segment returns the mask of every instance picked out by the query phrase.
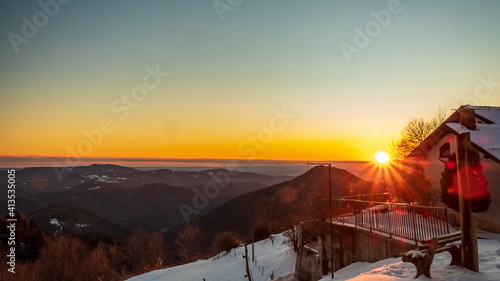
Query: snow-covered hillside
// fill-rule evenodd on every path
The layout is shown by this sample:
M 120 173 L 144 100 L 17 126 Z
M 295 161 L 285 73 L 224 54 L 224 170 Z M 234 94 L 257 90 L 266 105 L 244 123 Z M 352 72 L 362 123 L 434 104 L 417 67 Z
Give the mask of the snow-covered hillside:
M 128 279 L 128 281 L 165 281 L 169 280 L 196 281 L 201 281 L 205 278 L 206 281 L 246 281 L 245 259 L 242 257 L 244 253 L 244 247 L 240 247 L 232 250 L 228 255 L 213 257 L 207 260 L 203 260 L 180 266 L 150 272 Z M 251 249 L 251 245 L 248 246 L 249 263 L 254 281 L 264 281 L 271 280 L 271 275 L 273 275 L 275 280 L 279 277 L 294 272 L 296 255 L 290 248 L 282 243 L 285 238 L 282 234 L 273 236 L 274 243 L 269 239 L 255 243 L 255 262 L 251 263 L 252 254 Z
M 167 269 L 154 271 L 128 279 L 128 281 L 166 281 L 171 280 L 202 281 L 204 277 L 206 281 L 246 281 L 245 274 L 245 261 L 242 257 L 245 248 L 241 247 L 231 251 L 229 255 L 217 257 Z M 450 254 L 446 252 L 437 254 L 434 259 L 431 269 L 432 280 L 460 281 L 485 280 L 500 280 L 500 235 L 484 232 L 479 232 L 479 236 L 483 238 L 478 240 L 480 273 L 463 270 L 458 266 L 448 266 L 451 259 Z M 256 263 L 250 264 L 250 268 L 255 281 L 266 281 L 271 280 L 271 275 L 274 270 L 274 280 L 281 276 L 289 275 L 294 271 L 296 254 L 283 244 L 284 235 L 275 235 L 273 245 L 270 239 L 255 243 Z M 403 263 L 400 258 L 391 258 L 374 263 L 364 263 L 358 262 L 336 272 L 334 280 L 339 281 L 349 280 L 354 281 L 378 280 L 387 281 L 414 280 L 416 269 L 411 263 Z M 424 275 L 415 280 L 430 280 Z M 320 281 L 328 281 L 332 278 L 328 275 Z M 251 258 L 251 247 L 249 247 L 249 255 Z

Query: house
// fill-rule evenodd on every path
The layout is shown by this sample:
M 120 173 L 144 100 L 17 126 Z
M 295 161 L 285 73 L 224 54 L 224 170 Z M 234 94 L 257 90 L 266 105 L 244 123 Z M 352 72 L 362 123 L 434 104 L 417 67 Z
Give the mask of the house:
M 491 202 L 486 212 L 478 213 L 473 213 L 477 220 L 477 226 L 482 229 L 493 232 L 500 233 L 500 107 L 472 106 L 466 105 L 461 107 L 452 114 L 415 149 L 413 150 L 407 158 L 411 161 L 415 161 L 423 166 L 425 174 L 432 184 L 431 191 L 435 194 L 441 194 L 441 188 L 440 181 L 446 164 L 455 157 L 456 147 L 456 136 L 462 133 L 470 132 L 472 152 L 479 156 L 478 162 L 487 181 L 487 188 L 491 196 Z

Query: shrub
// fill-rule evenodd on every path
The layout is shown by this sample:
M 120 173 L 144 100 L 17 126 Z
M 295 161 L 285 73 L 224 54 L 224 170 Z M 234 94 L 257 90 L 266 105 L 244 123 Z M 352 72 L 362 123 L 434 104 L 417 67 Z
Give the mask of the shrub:
M 71 280 L 81 280 L 81 276 L 85 270 L 82 265 L 86 257 L 87 249 L 82 242 L 74 238 L 65 237 L 54 240 L 41 251 L 41 258 L 42 268 L 41 272 L 42 280 L 52 280 L 56 281 Z
M 229 231 L 225 231 L 225 232 L 218 234 L 214 239 L 212 245 L 213 251 L 216 253 L 222 252 L 229 253 L 232 249 L 237 247 L 241 245 L 235 233 Z

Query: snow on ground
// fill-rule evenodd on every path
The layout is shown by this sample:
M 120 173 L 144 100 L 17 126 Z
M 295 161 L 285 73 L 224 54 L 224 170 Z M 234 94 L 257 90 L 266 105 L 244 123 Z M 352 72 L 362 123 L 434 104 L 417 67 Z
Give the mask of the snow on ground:
M 380 281 L 421 280 L 452 281 L 495 281 L 500 280 L 500 234 L 496 234 L 478 231 L 478 236 L 487 239 L 478 239 L 479 259 L 479 273 L 465 270 L 458 266 L 449 266 L 451 255 L 446 252 L 440 253 L 435 256 L 431 269 L 432 280 L 422 276 L 415 280 L 416 268 L 410 263 L 403 263 L 400 258 L 391 258 L 372 263 L 358 262 L 335 272 L 335 281 Z M 154 271 L 128 279 L 128 281 L 165 281 L 169 280 L 196 281 L 202 281 L 204 277 L 206 281 L 246 281 L 245 274 L 245 260 L 241 257 L 244 252 L 243 246 L 233 250 L 227 255 L 213 258 L 175 267 Z M 276 235 L 274 239 L 274 246 L 269 239 L 255 243 L 257 264 L 250 263 L 250 268 L 255 281 L 269 281 L 274 270 L 274 281 L 280 276 L 287 275 L 294 271 L 296 255 L 291 249 L 286 246 L 282 245 L 283 235 Z M 327 281 L 332 280 L 330 275 L 324 277 L 321 281 Z M 251 245 L 248 249 L 251 258 Z M 264 274 L 261 273 L 264 266 Z
M 53 226 L 58 226 L 59 228 L 55 230 L 54 236 L 57 236 L 58 231 L 63 229 L 63 227 L 57 218 L 56 219 L 55 217 L 50 220 L 50 224 L 55 225 Z
M 410 263 L 403 263 L 400 258 L 393 258 L 387 259 L 373 263 L 365 263 L 359 262 L 351 265 L 336 272 L 333 280 L 338 281 L 350 280 L 353 281 L 364 281 L 373 280 L 388 281 L 411 280 L 461 281 L 483 280 L 494 281 L 500 280 L 500 234 L 496 234 L 484 232 L 478 232 L 478 237 L 483 237 L 488 239 L 478 239 L 478 243 L 479 273 L 465 270 L 458 266 L 449 266 L 451 259 L 451 255 L 446 252 L 436 254 L 431 269 L 432 280 L 422 275 L 418 279 L 414 279 L 416 272 L 415 267 Z M 327 281 L 332 280 L 330 275 L 325 277 L 320 281 Z
M 105 175 L 100 175 L 102 176 L 96 175 L 83 175 L 81 176 L 87 179 L 94 180 L 101 182 L 112 183 L 116 183 L 120 181 L 127 180 L 127 178 L 120 177 L 116 177 L 116 176 L 113 178 L 109 176 Z
M 244 253 L 244 247 L 240 247 L 232 250 L 229 254 L 222 256 L 216 256 L 206 260 L 201 260 L 191 263 L 175 267 L 154 271 L 128 279 L 128 281 L 156 281 L 165 280 L 202 281 L 204 277 L 206 281 L 247 281 L 245 266 L 245 259 L 241 257 Z M 269 239 L 255 243 L 255 262 L 251 263 L 252 254 L 251 245 L 248 245 L 249 265 L 254 281 L 265 281 L 270 280 L 274 270 L 274 280 L 281 276 L 294 272 L 295 267 L 296 255 L 290 248 L 282 243 L 285 238 L 282 234 L 274 235 L 274 243 Z
M 50 224 L 54 225 L 59 226 L 61 225 L 58 220 L 57 218 L 53 218 L 50 220 Z

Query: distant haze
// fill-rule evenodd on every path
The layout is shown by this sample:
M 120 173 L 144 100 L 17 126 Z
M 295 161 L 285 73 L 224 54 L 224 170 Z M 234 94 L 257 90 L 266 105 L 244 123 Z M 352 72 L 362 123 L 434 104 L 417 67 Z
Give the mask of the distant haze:
M 187 171 L 197 171 L 218 168 L 233 169 L 237 169 L 241 171 L 270 175 L 297 176 L 304 173 L 315 165 L 310 163 L 317 163 L 314 161 L 287 161 L 265 160 L 255 160 L 251 161 L 232 159 L 124 159 L 111 158 L 107 159 L 88 158 L 81 159 L 79 165 L 90 165 L 96 163 L 114 164 L 124 166 L 137 168 L 143 170 L 148 170 L 164 168 Z M 73 165 L 67 165 L 66 159 L 61 157 L 0 157 L 0 170 L 11 168 L 42 167 L 67 166 L 75 166 Z M 333 167 L 344 169 L 363 179 L 371 181 L 376 180 L 376 173 L 373 173 L 374 167 L 373 163 L 366 161 L 337 161 L 325 162 L 321 161 L 320 163 L 331 163 Z

